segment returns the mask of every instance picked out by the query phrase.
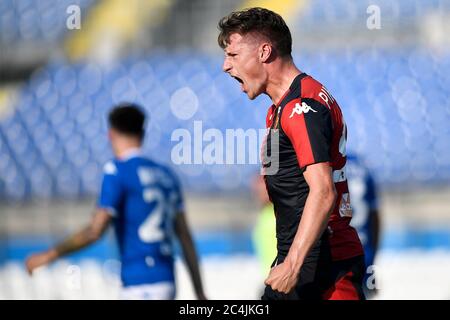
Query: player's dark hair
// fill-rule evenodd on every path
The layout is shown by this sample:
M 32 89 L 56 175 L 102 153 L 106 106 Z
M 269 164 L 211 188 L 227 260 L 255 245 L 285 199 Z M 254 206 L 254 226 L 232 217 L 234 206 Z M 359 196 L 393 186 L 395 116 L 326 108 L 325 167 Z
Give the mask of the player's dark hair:
M 219 46 L 224 50 L 229 43 L 230 34 L 237 33 L 243 36 L 248 33 L 253 32 L 260 34 L 270 41 L 280 57 L 290 56 L 292 51 L 292 39 L 290 31 L 284 20 L 279 14 L 267 9 L 258 7 L 254 7 L 240 11 L 235 11 L 224 17 L 219 21 L 218 26 L 219 31 L 218 42 Z
M 129 103 L 123 103 L 114 107 L 110 112 L 108 117 L 109 125 L 112 128 L 123 134 L 137 137 L 141 140 L 143 139 L 145 132 L 145 114 L 141 108 L 135 104 Z

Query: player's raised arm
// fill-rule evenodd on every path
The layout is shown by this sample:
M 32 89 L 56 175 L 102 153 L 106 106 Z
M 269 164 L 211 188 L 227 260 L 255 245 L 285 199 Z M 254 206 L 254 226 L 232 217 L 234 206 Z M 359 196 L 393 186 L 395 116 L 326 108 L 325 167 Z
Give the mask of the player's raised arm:
M 180 242 L 185 260 L 193 283 L 194 289 L 199 300 L 206 300 L 206 297 L 204 293 L 200 273 L 197 254 L 187 222 L 184 213 L 178 213 L 175 219 L 175 231 Z
M 49 250 L 33 254 L 26 259 L 26 268 L 30 275 L 37 268 L 52 262 L 58 258 L 79 250 L 91 244 L 99 239 L 108 227 L 112 217 L 110 213 L 105 209 L 96 209 L 94 214 L 90 223 L 82 229 L 68 237 Z

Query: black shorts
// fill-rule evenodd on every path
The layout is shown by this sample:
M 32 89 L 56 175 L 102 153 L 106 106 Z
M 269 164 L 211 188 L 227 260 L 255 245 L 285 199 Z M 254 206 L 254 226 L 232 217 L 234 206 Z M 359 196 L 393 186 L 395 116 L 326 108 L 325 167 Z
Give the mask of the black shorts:
M 260 298 L 263 300 L 366 300 L 362 289 L 365 270 L 364 255 L 344 260 L 336 261 L 331 261 L 331 254 L 325 254 L 322 250 L 319 255 L 310 254 L 302 266 L 299 275 L 299 281 L 292 291 L 288 294 L 281 293 L 273 290 L 270 286 L 266 286 L 263 296 Z M 278 257 L 278 265 L 285 259 Z M 274 266 L 277 262 L 277 258 L 273 264 Z

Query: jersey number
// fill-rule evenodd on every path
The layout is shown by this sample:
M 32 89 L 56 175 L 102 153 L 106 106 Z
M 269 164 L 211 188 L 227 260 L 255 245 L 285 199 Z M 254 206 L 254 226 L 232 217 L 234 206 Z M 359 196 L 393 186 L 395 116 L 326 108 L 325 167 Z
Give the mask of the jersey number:
M 142 167 L 138 169 L 138 175 L 141 185 L 144 186 L 143 193 L 143 200 L 147 203 L 155 203 L 155 205 L 146 218 L 139 227 L 138 234 L 141 241 L 148 243 L 160 242 L 166 237 L 166 231 L 164 228 L 164 221 L 166 221 L 173 218 L 173 210 L 178 199 L 177 194 L 173 191 L 167 196 L 160 187 L 152 185 L 157 179 L 166 189 L 172 188 L 170 180 L 160 176 L 156 176 L 154 172 L 148 168 Z
M 148 216 L 140 226 L 138 230 L 139 238 L 144 242 L 148 243 L 157 242 L 161 241 L 164 237 L 164 233 L 162 229 L 162 224 L 164 211 L 164 205 L 165 201 L 163 193 L 159 189 L 153 188 L 146 188 L 143 192 L 143 198 L 145 202 L 149 203 L 156 202 L 155 206 Z

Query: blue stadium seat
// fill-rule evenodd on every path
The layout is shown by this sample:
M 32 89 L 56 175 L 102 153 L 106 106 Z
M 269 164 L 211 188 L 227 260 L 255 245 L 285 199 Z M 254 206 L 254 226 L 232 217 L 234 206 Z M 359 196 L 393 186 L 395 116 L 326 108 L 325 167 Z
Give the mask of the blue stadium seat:
M 0 120 L 0 196 L 18 200 L 29 197 L 74 197 L 97 193 L 103 165 L 111 156 L 106 134 L 107 125 L 106 116 L 113 104 L 124 101 L 135 101 L 142 104 L 150 118 L 144 150 L 158 160 L 173 166 L 182 175 L 183 183 L 192 191 L 204 192 L 242 190 L 250 187 L 251 177 L 259 170 L 257 165 L 204 166 L 198 165 L 177 166 L 170 163 L 172 149 L 176 142 L 171 141 L 172 132 L 178 128 L 185 128 L 193 135 L 193 120 L 202 121 L 203 133 L 209 128 L 218 128 L 225 137 L 226 129 L 262 129 L 265 124 L 265 115 L 271 102 L 265 95 L 250 102 L 234 80 L 221 72 L 221 59 L 198 54 L 156 54 L 144 59 L 129 59 L 109 68 L 100 68 L 87 64 L 72 65 L 65 62 L 53 63 L 33 75 L 20 92 L 14 113 Z M 412 48 L 398 51 L 378 50 L 374 51 L 328 52 L 315 55 L 308 53 L 294 58 L 304 70 L 325 84 L 338 101 L 344 113 L 349 132 L 348 147 L 364 155 L 379 181 L 385 185 L 403 185 L 407 183 L 440 183 L 450 178 L 450 143 L 447 138 L 449 133 L 450 108 L 448 104 L 448 74 L 450 70 L 450 55 L 433 55 L 425 50 Z M 198 107 L 189 120 L 179 118 L 171 111 L 198 100 Z M 190 92 L 185 101 L 181 95 L 173 101 L 174 93 L 181 89 Z M 325 61 L 333 61 L 330 68 L 323 67 Z M 417 152 L 417 146 L 430 152 Z
M 302 28 L 306 28 L 317 26 L 317 21 L 320 21 L 321 25 L 325 26 L 338 23 L 347 24 L 364 23 L 368 16 L 366 11 L 369 6 L 374 5 L 379 6 L 383 21 L 401 23 L 406 20 L 411 19 L 421 19 L 425 14 L 434 10 L 446 11 L 450 11 L 450 1 L 446 0 L 434 0 L 430 1 L 418 0 L 364 0 L 354 1 L 336 0 L 332 1 L 322 0 L 315 0 L 308 3 L 305 10 L 299 12 L 297 16 L 293 21 L 297 21 Z
M 61 39 L 67 31 L 66 23 L 67 15 L 66 10 L 69 5 L 78 5 L 82 11 L 88 9 L 94 2 L 94 0 L 60 0 L 56 1 L 50 0 L 42 0 L 38 1 L 28 0 L 2 0 L 0 3 L 0 43 L 15 43 L 23 41 L 41 41 L 46 43 L 53 42 Z

